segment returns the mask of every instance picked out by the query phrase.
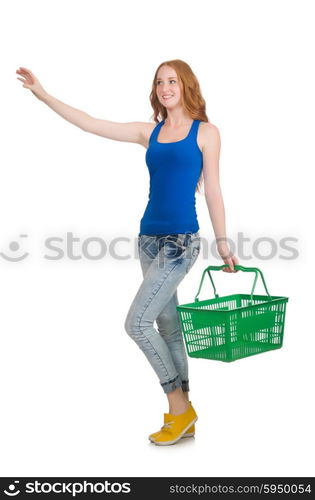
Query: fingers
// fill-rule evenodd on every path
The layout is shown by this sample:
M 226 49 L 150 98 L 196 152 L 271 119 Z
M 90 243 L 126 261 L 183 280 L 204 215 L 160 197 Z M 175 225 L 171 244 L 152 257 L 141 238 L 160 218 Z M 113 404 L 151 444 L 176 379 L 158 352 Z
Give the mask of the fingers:
M 34 79 L 35 78 L 32 72 L 28 69 L 24 67 L 20 67 L 20 68 L 16 70 L 16 73 L 24 75 L 31 77 L 31 79 Z
M 230 267 L 223 268 L 222 271 L 225 272 L 230 273 L 234 273 L 238 271 L 234 268 L 235 261 L 234 263 L 233 261 L 229 259 L 228 262 L 226 262 L 224 263 Z
M 229 268 L 225 268 L 224 267 L 223 272 L 230 273 L 232 272 L 230 266 Z
M 25 83 L 29 83 L 29 81 L 26 77 L 22 78 L 17 77 L 17 79 L 21 81 L 25 84 Z
M 31 70 L 28 70 L 30 69 L 23 67 L 21 67 L 18 69 L 23 70 L 29 72 L 31 74 L 32 74 Z

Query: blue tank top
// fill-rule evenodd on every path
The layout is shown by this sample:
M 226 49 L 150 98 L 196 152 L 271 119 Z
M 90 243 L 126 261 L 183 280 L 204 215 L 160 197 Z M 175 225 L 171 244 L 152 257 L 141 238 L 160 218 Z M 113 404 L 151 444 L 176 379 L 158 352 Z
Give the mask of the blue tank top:
M 140 234 L 176 234 L 188 232 L 197 232 L 199 228 L 196 211 L 195 190 L 201 173 L 203 162 L 202 153 L 197 143 L 197 132 L 201 120 L 194 120 L 187 137 L 179 141 L 167 143 L 161 143 L 157 141 L 159 132 L 165 120 L 161 120 L 152 131 L 145 157 L 150 177 L 149 199 L 143 216 L 140 222 Z

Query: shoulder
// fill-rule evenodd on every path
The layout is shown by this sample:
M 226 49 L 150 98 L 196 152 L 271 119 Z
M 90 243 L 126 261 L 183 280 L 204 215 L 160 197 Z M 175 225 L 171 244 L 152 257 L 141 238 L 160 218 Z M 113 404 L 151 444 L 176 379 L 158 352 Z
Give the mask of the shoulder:
M 218 128 L 215 124 L 208 122 L 201 121 L 199 126 L 200 132 L 200 144 L 202 148 L 203 153 L 206 149 L 220 146 L 220 133 Z
M 219 137 L 220 135 L 218 127 L 214 124 L 209 122 L 205 122 L 201 121 L 200 124 L 200 130 L 203 136 L 209 138 L 213 137 L 211 138 Z

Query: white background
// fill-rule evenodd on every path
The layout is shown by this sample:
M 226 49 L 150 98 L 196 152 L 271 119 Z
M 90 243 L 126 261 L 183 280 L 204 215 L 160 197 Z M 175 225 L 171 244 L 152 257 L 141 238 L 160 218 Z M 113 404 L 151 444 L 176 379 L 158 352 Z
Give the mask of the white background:
M 28 258 L 13 263 L 0 256 L 1 414 L 1 476 L 314 476 L 313 392 L 314 385 L 313 260 L 314 78 L 312 1 L 118 1 L 26 1 L 1 2 L 1 173 L 0 196 L 1 226 L 0 252 L 13 256 L 29 252 Z M 66 121 L 37 99 L 18 79 L 15 70 L 22 65 L 32 70 L 49 94 L 95 117 L 122 122 L 151 120 L 150 92 L 154 72 L 161 61 L 178 58 L 188 62 L 198 79 L 207 105 L 207 115 L 221 133 L 221 186 L 225 202 L 227 234 L 234 242 L 241 233 L 249 239 L 243 247 L 245 258 L 235 251 L 243 265 L 262 269 L 270 294 L 288 296 L 283 349 L 230 363 L 189 358 L 191 399 L 198 414 L 195 439 L 185 439 L 173 446 L 159 447 L 149 443 L 146 435 L 159 429 L 168 404 L 158 380 L 143 353 L 124 331 L 124 320 L 142 277 L 135 246 L 141 218 L 148 198 L 149 179 L 143 146 L 110 140 L 86 133 Z M 196 264 L 178 289 L 180 303 L 193 301 L 204 267 L 223 264 L 205 249 L 214 236 L 204 196 L 195 195 L 203 248 Z M 128 238 L 116 250 L 131 257 L 121 261 L 108 254 L 97 260 L 82 256 L 82 243 L 89 237 L 101 237 L 107 245 L 116 237 Z M 213 275 L 219 294 L 250 292 L 254 276 L 248 273 L 220 274 Z M 66 234 L 71 232 L 78 239 L 73 250 L 81 259 L 48 260 L 44 241 L 51 236 L 62 238 L 60 245 L 66 252 Z M 260 255 L 252 251 L 259 238 L 271 238 L 276 250 L 271 258 L 269 242 L 258 245 Z M 201 298 L 212 298 L 213 290 L 206 280 Z M 295 249 L 295 255 L 281 246 L 282 238 L 295 238 L 287 245 Z M 21 246 L 17 252 L 8 248 L 13 240 Z M 90 254 L 98 255 L 99 245 L 89 247 Z M 259 281 L 255 292 L 265 293 Z

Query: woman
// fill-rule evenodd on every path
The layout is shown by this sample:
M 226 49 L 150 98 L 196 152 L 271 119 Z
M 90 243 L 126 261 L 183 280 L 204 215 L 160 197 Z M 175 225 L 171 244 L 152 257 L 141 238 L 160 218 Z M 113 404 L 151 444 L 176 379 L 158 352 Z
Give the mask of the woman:
M 220 134 L 217 127 L 209 123 L 205 110 L 205 102 L 201 94 L 199 84 L 189 65 L 180 59 L 162 62 L 155 72 L 150 98 L 154 113 L 154 123 L 137 122 L 120 123 L 97 119 L 58 100 L 46 92 L 32 72 L 23 66 L 15 72 L 22 76 L 23 87 L 30 89 L 35 96 L 68 121 L 88 132 L 114 140 L 137 143 L 146 148 L 146 160 L 150 175 L 150 190 L 148 203 L 140 223 L 138 246 L 143 280 L 131 305 L 125 321 L 125 330 L 144 353 L 159 378 L 160 384 L 168 399 L 169 413 L 164 414 L 164 423 L 161 430 L 150 435 L 149 439 L 157 445 L 168 445 L 176 443 L 183 437 L 194 436 L 197 415 L 189 399 L 188 363 L 176 307 L 178 303 L 177 287 L 196 261 L 200 248 L 199 226 L 195 208 L 195 191 L 200 189 L 203 175 L 205 186 L 205 196 L 216 239 L 218 252 L 227 266 L 223 271 L 235 273 L 234 264 L 238 264 L 238 260 L 231 252 L 226 241 L 224 206 L 219 181 Z M 157 325 L 157 331 L 153 325 L 155 320 Z

